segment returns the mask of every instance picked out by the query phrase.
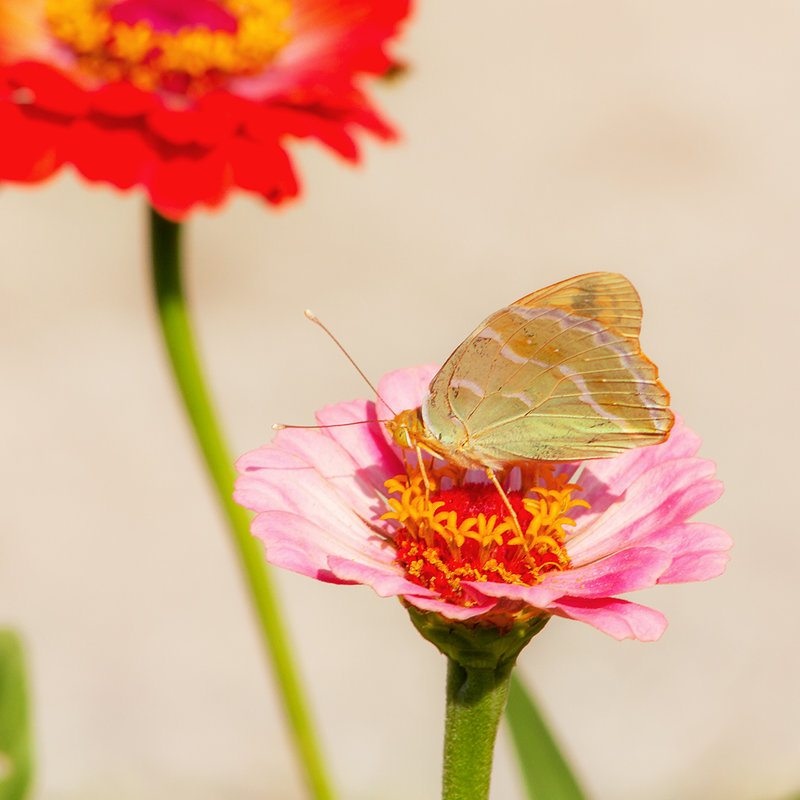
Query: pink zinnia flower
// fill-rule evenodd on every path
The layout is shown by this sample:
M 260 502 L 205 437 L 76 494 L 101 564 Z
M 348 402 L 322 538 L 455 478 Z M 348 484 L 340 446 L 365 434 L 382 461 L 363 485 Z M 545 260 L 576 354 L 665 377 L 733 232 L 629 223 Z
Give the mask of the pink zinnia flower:
M 343 423 L 391 418 L 393 414 L 380 402 L 358 400 L 325 408 L 317 414 L 318 424 L 336 427 L 282 430 L 271 444 L 244 455 L 237 464 L 236 502 L 258 513 L 250 529 L 264 544 L 269 562 L 327 582 L 368 584 L 381 596 L 397 595 L 410 606 L 454 620 L 509 625 L 515 621 L 553 615 L 584 621 L 618 639 L 656 640 L 668 624 L 660 612 L 616 596 L 658 584 L 705 580 L 721 574 L 727 561 L 731 538 L 717 526 L 686 521 L 721 496 L 713 462 L 695 456 L 701 440 L 678 420 L 665 443 L 628 451 L 619 457 L 563 465 L 535 464 L 512 471 L 505 486 L 523 532 L 522 541 L 496 488 L 477 470 L 466 473 L 435 459 L 425 463 L 430 489 L 427 493 L 414 457 L 394 445 L 381 423 L 339 426 Z M 379 383 L 379 393 L 394 410 L 418 407 L 436 368 L 423 367 L 390 373 Z
M 0 128 L 4 140 L 0 155 L 0 181 L 38 182 L 71 163 L 86 180 L 106 182 L 123 190 L 141 186 L 158 212 L 178 221 L 197 206 L 218 207 L 234 188 L 256 193 L 274 205 L 299 194 L 298 181 L 286 148 L 293 139 L 312 139 L 353 163 L 360 159 L 356 139 L 365 131 L 387 140 L 395 135 L 364 92 L 365 77 L 382 74 L 394 64 L 387 48 L 410 10 L 408 0 L 69 0 L 0 0 Z

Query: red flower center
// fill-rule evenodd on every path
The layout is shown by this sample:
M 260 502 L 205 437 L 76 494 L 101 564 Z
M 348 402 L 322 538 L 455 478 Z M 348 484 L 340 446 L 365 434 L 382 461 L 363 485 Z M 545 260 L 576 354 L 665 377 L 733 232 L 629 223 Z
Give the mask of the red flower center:
M 510 513 L 506 500 L 494 485 L 464 483 L 465 474 L 450 466 L 438 469 L 431 462 L 423 473 L 415 467 L 408 467 L 408 473 L 386 482 L 388 492 L 399 496 L 388 499 L 391 510 L 383 518 L 396 520 L 402 527 L 395 533 L 396 560 L 405 570 L 410 580 L 434 591 L 444 599 L 460 605 L 474 605 L 464 581 L 485 581 L 529 585 L 537 584 L 548 572 L 569 568 L 570 562 L 564 546 L 565 528 L 575 524 L 566 514 L 577 505 L 588 506 L 583 500 L 572 500 L 572 493 L 581 487 L 568 483 L 565 474 L 556 475 L 552 465 L 538 464 L 522 470 L 522 489 L 505 493 L 517 519 Z
M 263 70 L 291 38 L 286 26 L 291 9 L 289 0 L 98 0 L 48 0 L 46 14 L 50 31 L 75 57 L 78 69 L 85 74 L 105 82 L 127 80 L 147 90 L 161 89 L 182 94 L 200 94 L 216 87 L 231 77 L 255 74 Z
M 153 30 L 177 35 L 183 29 L 205 28 L 211 31 L 226 31 L 234 34 L 238 28 L 236 16 L 213 0 L 122 0 L 109 9 L 109 15 L 114 22 L 133 26 L 140 22 L 147 23 Z

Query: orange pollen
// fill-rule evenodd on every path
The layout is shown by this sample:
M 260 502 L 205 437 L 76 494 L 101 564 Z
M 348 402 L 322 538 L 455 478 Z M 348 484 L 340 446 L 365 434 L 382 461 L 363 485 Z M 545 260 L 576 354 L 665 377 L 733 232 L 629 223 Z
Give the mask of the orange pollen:
M 506 494 L 518 518 L 519 528 L 495 485 L 464 483 L 464 473 L 451 466 L 440 467 L 425 463 L 425 477 L 418 467 L 407 466 L 407 474 L 390 479 L 385 484 L 390 496 L 387 502 L 391 509 L 381 518 L 395 520 L 401 526 L 395 534 L 396 562 L 405 569 L 410 580 L 436 592 L 444 599 L 459 605 L 474 605 L 462 581 L 489 581 L 530 586 L 540 582 L 547 573 L 570 568 L 570 560 L 564 545 L 568 529 L 576 523 L 567 514 L 575 506 L 590 507 L 585 501 L 571 498 L 579 486 L 568 482 L 565 474 L 556 474 L 552 464 L 540 463 L 522 469 L 522 488 Z
M 181 0 L 165 3 L 154 0 L 47 0 L 46 17 L 51 33 L 74 53 L 82 70 L 106 81 L 128 80 L 146 90 L 164 89 L 184 94 L 197 94 L 210 90 L 231 76 L 250 75 L 261 71 L 291 39 L 285 24 L 291 11 L 291 0 L 204 0 L 197 5 L 206 11 L 191 19 L 191 3 Z M 164 19 L 171 21 L 169 27 L 163 24 Z

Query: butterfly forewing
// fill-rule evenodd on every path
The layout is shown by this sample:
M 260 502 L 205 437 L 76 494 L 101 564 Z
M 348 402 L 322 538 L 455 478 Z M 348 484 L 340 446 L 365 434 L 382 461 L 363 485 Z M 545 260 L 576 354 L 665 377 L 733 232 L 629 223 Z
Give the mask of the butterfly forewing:
M 595 273 L 568 280 L 531 294 L 490 316 L 459 346 L 433 380 L 421 412 L 429 431 L 446 447 L 458 451 L 460 458 L 491 466 L 533 459 L 563 461 L 609 456 L 629 448 L 664 441 L 673 421 L 667 392 L 657 380 L 657 369 L 641 352 L 638 340 L 642 308 L 634 288 L 622 275 Z
M 515 302 L 513 306 L 558 308 L 583 317 L 594 319 L 606 328 L 612 329 L 625 336 L 637 338 L 640 332 L 642 315 L 641 301 L 632 284 L 623 276 L 616 273 L 598 272 L 583 275 L 563 281 L 532 293 Z

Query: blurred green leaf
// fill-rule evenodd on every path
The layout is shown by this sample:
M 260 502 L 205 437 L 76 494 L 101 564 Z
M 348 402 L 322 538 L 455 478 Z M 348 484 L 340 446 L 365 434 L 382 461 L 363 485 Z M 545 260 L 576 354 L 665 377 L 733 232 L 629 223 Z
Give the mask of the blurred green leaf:
M 32 756 L 30 742 L 30 731 L 28 693 L 23 649 L 19 636 L 11 630 L 0 630 L 0 800 L 23 800 L 27 793 L 32 778 Z
M 540 713 L 532 697 L 514 673 L 511 679 L 506 716 L 529 800 L 585 800 L 585 796 Z

